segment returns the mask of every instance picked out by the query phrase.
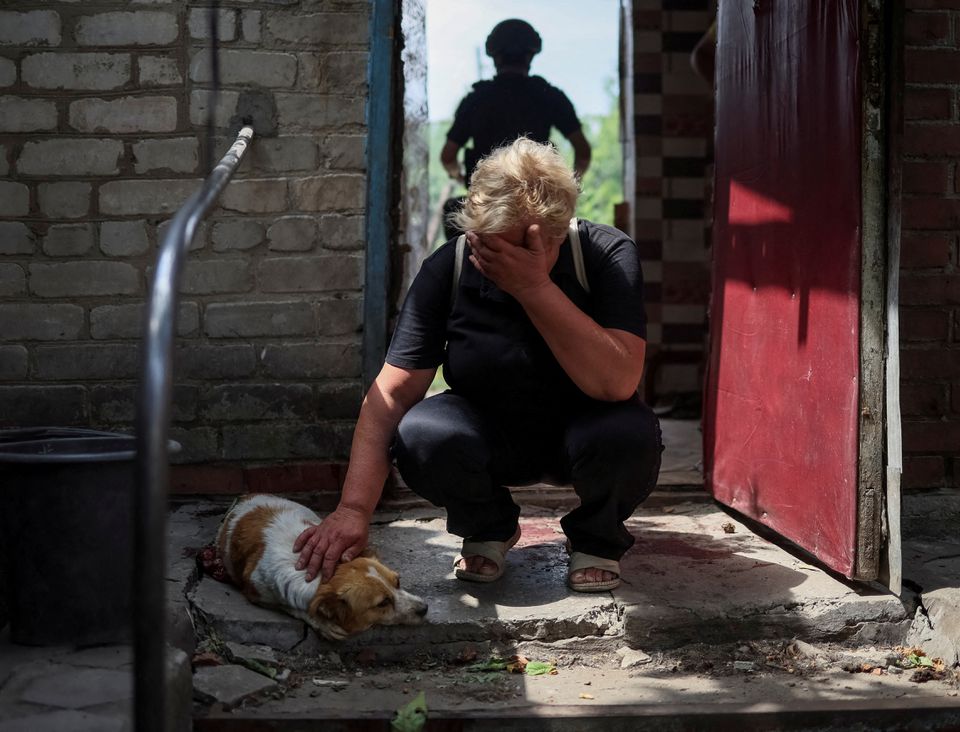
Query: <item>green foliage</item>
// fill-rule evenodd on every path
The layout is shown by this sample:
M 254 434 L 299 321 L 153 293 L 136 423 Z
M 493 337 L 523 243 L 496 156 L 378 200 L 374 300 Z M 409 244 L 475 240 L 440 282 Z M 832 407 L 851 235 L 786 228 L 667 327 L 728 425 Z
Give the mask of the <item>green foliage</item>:
M 424 692 L 421 691 L 412 701 L 398 709 L 394 717 L 391 721 L 391 730 L 394 732 L 420 732 L 423 728 L 426 722 L 428 713 Z

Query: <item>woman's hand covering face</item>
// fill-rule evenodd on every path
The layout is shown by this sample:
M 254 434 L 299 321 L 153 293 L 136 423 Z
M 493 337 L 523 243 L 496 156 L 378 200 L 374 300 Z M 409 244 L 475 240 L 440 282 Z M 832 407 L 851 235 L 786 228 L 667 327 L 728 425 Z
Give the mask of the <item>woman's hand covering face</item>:
M 550 273 L 558 258 L 560 246 L 566 235 L 548 237 L 538 223 L 527 226 L 521 225 L 501 233 L 485 234 L 467 233 L 467 242 L 471 248 L 470 260 L 477 269 L 500 289 L 519 300 L 526 294 L 550 284 Z

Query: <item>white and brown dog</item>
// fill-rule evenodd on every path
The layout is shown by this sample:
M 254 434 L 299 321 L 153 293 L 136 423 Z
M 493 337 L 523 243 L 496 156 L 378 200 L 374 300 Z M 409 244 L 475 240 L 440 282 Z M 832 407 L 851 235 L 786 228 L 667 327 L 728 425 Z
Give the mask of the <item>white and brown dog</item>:
M 399 588 L 399 577 L 368 551 L 356 559 L 339 564 L 333 577 L 325 584 L 318 576 L 308 583 L 305 579 L 306 571 L 295 569 L 297 556 L 293 551 L 294 541 L 307 525 L 320 523 L 320 518 L 310 509 L 289 500 L 269 495 L 252 495 L 239 500 L 227 514 L 220 529 L 217 543 L 227 574 L 249 600 L 259 605 L 280 609 L 307 623 L 327 639 L 339 640 L 377 625 L 418 624 L 427 612 L 427 605 L 422 599 Z

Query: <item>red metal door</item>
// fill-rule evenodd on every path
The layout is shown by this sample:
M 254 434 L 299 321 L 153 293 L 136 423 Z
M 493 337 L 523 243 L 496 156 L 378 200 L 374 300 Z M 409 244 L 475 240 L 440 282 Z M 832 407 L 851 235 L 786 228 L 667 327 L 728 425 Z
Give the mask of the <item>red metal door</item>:
M 723 0 L 718 20 L 714 282 L 711 310 L 711 344 L 704 419 L 705 477 L 709 491 L 721 502 L 776 530 L 846 576 L 873 579 L 857 569 L 858 543 L 861 357 L 860 334 L 861 276 L 862 163 L 860 4 L 857 0 Z

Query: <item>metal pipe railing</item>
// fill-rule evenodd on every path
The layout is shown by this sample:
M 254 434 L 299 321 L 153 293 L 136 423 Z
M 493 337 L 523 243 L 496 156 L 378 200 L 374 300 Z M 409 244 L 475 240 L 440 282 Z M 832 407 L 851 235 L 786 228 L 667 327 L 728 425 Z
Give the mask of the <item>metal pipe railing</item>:
M 174 217 L 160 247 L 147 303 L 141 359 L 141 377 L 136 426 L 136 507 L 134 525 L 134 617 L 133 622 L 135 673 L 134 696 L 134 721 L 137 732 L 159 732 L 164 729 L 166 717 L 166 527 L 169 469 L 168 445 L 171 409 L 173 344 L 176 324 L 180 277 L 186 252 L 201 221 L 217 200 L 236 170 L 253 135 L 252 126 L 241 129 L 235 142 L 206 178 L 201 188 L 188 199 Z

